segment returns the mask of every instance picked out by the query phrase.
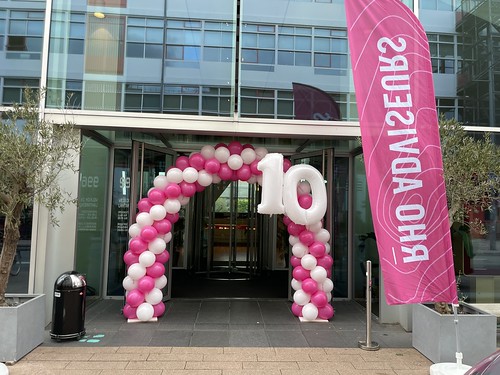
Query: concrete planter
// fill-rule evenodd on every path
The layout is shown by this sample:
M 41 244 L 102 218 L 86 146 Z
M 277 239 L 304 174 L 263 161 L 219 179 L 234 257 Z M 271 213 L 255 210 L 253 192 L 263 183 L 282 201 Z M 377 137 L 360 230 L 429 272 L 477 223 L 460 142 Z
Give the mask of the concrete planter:
M 412 346 L 434 363 L 451 362 L 456 362 L 455 354 L 457 350 L 456 341 L 456 331 L 453 314 L 441 314 L 434 310 L 434 305 L 414 304 L 413 309 L 413 315 Z M 458 326 L 460 350 L 463 354 L 463 364 L 473 365 L 496 350 L 496 330 L 497 320 L 495 316 L 474 308 L 466 304 L 462 304 L 464 313 L 458 315 Z
M 16 301 L 18 305 L 10 307 L 0 307 L 0 362 L 15 362 L 19 360 L 39 345 L 44 341 L 45 319 L 45 295 L 12 295 L 6 294 L 7 298 Z

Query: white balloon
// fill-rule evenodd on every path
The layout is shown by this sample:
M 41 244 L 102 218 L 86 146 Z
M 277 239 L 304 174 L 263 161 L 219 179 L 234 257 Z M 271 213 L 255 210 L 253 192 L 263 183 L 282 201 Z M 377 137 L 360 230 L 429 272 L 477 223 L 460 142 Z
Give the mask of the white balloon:
M 128 291 L 133 290 L 137 288 L 137 280 L 132 279 L 130 276 L 126 276 L 123 280 L 122 284 L 125 290 Z
M 268 150 L 266 148 L 262 147 L 258 147 L 254 149 L 256 154 L 257 160 L 261 160 L 268 154 Z
M 211 185 L 213 181 L 213 178 L 211 174 L 204 170 L 202 170 L 198 172 L 198 182 L 201 186 L 205 186 L 206 187 Z
M 154 309 L 152 305 L 150 303 L 144 302 L 137 307 L 136 314 L 138 319 L 142 321 L 148 321 L 153 318 L 154 314 Z
M 249 184 L 255 184 L 257 181 L 257 176 L 253 175 L 247 180 L 248 185 Z
M 154 205 L 150 210 L 150 215 L 153 220 L 158 221 L 164 219 L 167 213 L 165 207 L 161 205 Z
M 327 300 L 329 303 L 332 299 L 332 293 L 330 292 L 326 292 Z
M 136 217 L 136 221 L 139 226 L 142 227 L 150 225 L 152 225 L 154 222 L 153 218 L 151 218 L 150 214 L 146 212 L 140 212 Z
M 198 172 L 195 168 L 191 167 L 187 167 L 182 171 L 184 181 L 188 182 L 189 183 L 193 183 L 197 181 L 198 177 Z
M 151 291 L 145 294 L 145 298 L 146 302 L 151 303 L 149 304 L 155 305 L 161 302 L 163 297 L 163 294 L 161 290 L 157 288 L 153 288 Z
M 139 264 L 143 266 L 144 267 L 148 267 L 154 264 L 156 260 L 156 257 L 154 253 L 150 251 L 145 251 L 141 253 L 139 257 Z
M 320 241 L 326 244 L 330 239 L 330 234 L 327 229 L 322 229 L 317 233 L 315 235 L 315 239 L 318 241 Z
M 296 236 L 290 235 L 289 238 L 289 244 L 293 246 L 298 243 L 300 242 L 300 240 L 298 236 Z
M 134 238 L 140 235 L 141 232 L 141 228 L 136 222 L 129 227 L 129 236 L 132 238 Z
M 305 305 L 304 306 L 302 310 L 302 315 L 304 319 L 309 320 L 311 321 L 316 319 L 318 316 L 318 309 L 313 303 L 309 303 Z
M 320 266 L 316 266 L 313 270 L 310 271 L 310 277 L 317 282 L 322 284 L 326 279 L 327 277 L 327 272 L 324 268 Z
M 164 239 L 158 237 L 148 243 L 148 250 L 154 254 L 161 254 L 166 248 L 166 243 Z
M 263 180 L 263 176 L 261 175 L 257 175 L 256 178 L 256 183 L 261 186 L 262 186 Z
M 210 145 L 207 145 L 202 147 L 200 152 L 203 157 L 207 160 L 213 158 L 215 155 L 215 149 L 214 147 Z
M 172 232 L 168 232 L 166 235 L 165 233 L 164 240 L 167 244 L 168 243 L 171 241 L 172 237 Z
M 179 183 L 183 181 L 183 171 L 178 168 L 172 168 L 168 170 L 166 176 L 169 183 Z
M 182 195 L 179 195 L 177 199 L 178 199 L 182 207 L 183 206 L 184 206 L 188 204 L 190 199 L 189 197 L 186 197 Z
M 297 190 L 298 194 L 310 194 L 311 192 L 311 188 L 310 184 L 306 181 L 301 181 L 297 186 Z
M 215 154 L 214 155 L 217 160 L 221 163 L 226 163 L 228 160 L 230 155 L 230 151 L 225 147 L 220 147 L 215 150 Z
M 181 205 L 180 201 L 177 199 L 166 199 L 164 205 L 163 205 L 167 213 L 174 214 L 180 211 Z
M 301 306 L 303 306 L 310 302 L 311 295 L 305 292 L 301 289 L 298 290 L 294 292 L 293 298 L 294 302 Z
M 299 242 L 292 246 L 292 254 L 298 258 L 302 258 L 304 255 L 308 254 L 308 247 L 302 243 L 300 242 Z
M 283 202 L 287 216 L 294 222 L 298 224 L 309 225 L 320 221 L 325 216 L 327 205 L 327 196 L 324 178 L 319 171 L 310 165 L 301 164 L 290 167 L 284 177 Z M 302 208 L 298 203 L 297 186 L 303 179 L 308 180 L 311 186 L 313 198 L 311 207 L 307 209 Z
M 140 264 L 139 263 L 135 263 L 131 265 L 130 266 L 127 271 L 128 276 L 134 280 L 138 280 L 146 274 L 146 268 Z
M 243 164 L 243 160 L 240 155 L 234 154 L 228 158 L 228 159 L 227 163 L 230 169 L 235 170 L 235 171 L 240 169 L 241 168 Z
M 257 156 L 255 152 L 252 148 L 244 148 L 241 153 L 241 157 L 245 165 L 246 164 L 251 164 L 252 162 L 256 160 Z
M 163 275 L 160 277 L 155 279 L 155 288 L 162 289 L 167 285 L 167 277 L 164 275 Z
M 327 278 L 322 282 L 324 283 L 317 285 L 321 288 L 317 288 L 327 293 L 332 291 L 334 287 L 333 281 L 331 279 Z
M 222 180 L 218 174 L 213 174 L 212 176 L 213 180 L 213 184 L 216 184 L 221 182 Z
M 331 250 L 330 244 L 329 243 L 325 243 L 325 252 L 326 254 L 330 254 Z
M 301 264 L 304 269 L 309 270 L 313 270 L 317 265 L 317 261 L 316 257 L 310 254 L 305 254 L 301 259 Z
M 293 278 L 292 277 L 291 283 L 291 287 L 296 291 L 300 289 L 301 289 L 302 283 L 302 282 L 297 280 Z
M 305 228 L 314 233 L 317 233 L 323 228 L 322 223 L 321 221 L 305 226 L 307 227 Z
M 157 176 L 156 176 L 153 183 L 154 187 L 158 188 L 159 189 L 164 189 L 168 184 L 168 180 L 166 176 L 167 175 L 159 175 Z

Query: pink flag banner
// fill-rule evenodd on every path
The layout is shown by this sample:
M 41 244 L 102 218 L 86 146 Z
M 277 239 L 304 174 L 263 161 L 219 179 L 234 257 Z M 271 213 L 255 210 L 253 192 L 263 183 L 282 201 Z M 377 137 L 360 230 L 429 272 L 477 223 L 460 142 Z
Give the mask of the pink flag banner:
M 431 62 L 428 41 L 422 26 L 411 10 L 398 0 L 345 0 L 350 52 L 362 138 L 363 151 L 369 195 L 387 303 L 391 305 L 426 302 L 457 302 L 457 294 L 441 153 Z
M 329 94 L 324 91 L 312 86 L 293 82 L 293 90 L 295 113 L 295 119 L 312 120 L 317 120 L 326 121 L 330 120 L 334 121 L 341 120 L 340 109 L 338 104 Z

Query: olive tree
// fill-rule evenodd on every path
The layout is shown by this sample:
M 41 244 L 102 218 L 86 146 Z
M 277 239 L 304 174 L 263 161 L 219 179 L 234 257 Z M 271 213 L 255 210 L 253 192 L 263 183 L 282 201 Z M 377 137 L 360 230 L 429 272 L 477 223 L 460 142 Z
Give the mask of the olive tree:
M 44 92 L 25 89 L 23 103 L 14 105 L 1 114 L 0 145 L 0 215 L 4 217 L 4 223 L 1 254 L 0 255 L 0 306 L 8 305 L 5 296 L 11 270 L 20 236 L 21 217 L 23 210 L 36 202 L 48 208 L 50 223 L 57 225 L 55 212 L 64 210 L 65 205 L 77 202 L 60 184 L 59 178 L 63 171 L 77 172 L 75 158 L 79 151 L 81 146 L 79 134 L 71 122 L 56 124 L 46 120 L 40 114 L 39 108 Z

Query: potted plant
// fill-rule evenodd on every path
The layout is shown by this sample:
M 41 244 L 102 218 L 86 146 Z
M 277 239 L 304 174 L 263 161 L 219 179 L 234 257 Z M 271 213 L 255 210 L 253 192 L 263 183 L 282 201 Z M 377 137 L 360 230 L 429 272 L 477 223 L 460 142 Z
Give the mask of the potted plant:
M 50 214 L 51 223 L 56 224 L 55 211 L 64 209 L 65 205 L 74 201 L 57 182 L 61 172 L 69 170 L 76 171 L 74 157 L 80 151 L 80 137 L 71 123 L 54 124 L 43 119 L 40 114 L 39 107 L 44 95 L 43 91 L 34 91 L 27 88 L 24 92 L 24 100 L 22 104 L 15 104 L 1 115 L 0 124 L 0 214 L 4 219 L 3 234 L 0 257 L 0 362 L 17 361 L 43 341 L 45 321 L 44 313 L 45 309 L 44 295 L 36 296 L 30 295 L 14 296 L 6 294 L 8 282 L 20 236 L 21 217 L 23 210 L 35 203 L 46 206 Z
M 474 210 L 481 211 L 488 210 L 500 191 L 500 149 L 486 133 L 481 139 L 468 134 L 462 125 L 457 120 L 440 117 L 440 130 L 444 175 L 451 227 L 451 231 L 456 273 L 460 276 L 464 271 L 464 256 L 474 257 L 470 235 L 471 229 L 481 233 L 485 232 L 485 225 L 477 220 L 470 220 Z M 455 317 L 446 303 L 437 303 L 433 305 L 418 304 L 413 307 L 413 319 L 412 342 L 414 347 L 434 362 L 455 362 L 458 341 L 465 361 L 473 364 L 496 349 L 496 316 L 475 309 L 461 301 L 458 333 L 460 337 L 456 338 Z

